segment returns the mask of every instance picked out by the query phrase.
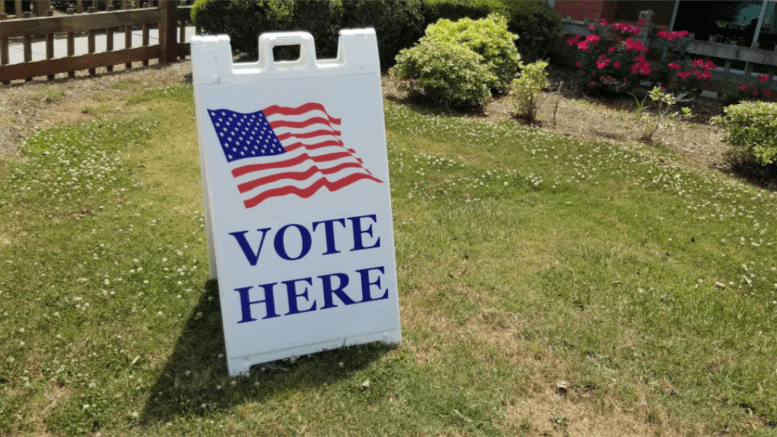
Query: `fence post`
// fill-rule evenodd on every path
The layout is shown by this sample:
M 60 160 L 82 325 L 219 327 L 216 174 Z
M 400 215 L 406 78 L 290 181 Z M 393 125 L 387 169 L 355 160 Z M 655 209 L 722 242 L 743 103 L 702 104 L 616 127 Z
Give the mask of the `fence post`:
M 50 8 L 49 9 L 50 4 L 50 0 L 35 0 L 33 3 L 33 11 L 38 17 L 42 17 L 47 16 L 47 12 Z
M 181 44 L 185 43 L 186 20 L 182 20 L 177 22 L 179 32 L 179 36 L 178 43 Z M 186 4 L 186 0 L 180 0 L 180 4 L 181 6 L 185 6 Z M 180 60 L 185 60 L 185 56 L 181 55 L 183 56 L 180 56 Z
M 15 5 L 15 18 L 22 18 L 23 11 L 22 2 L 21 0 L 15 0 L 14 7 Z
M 96 47 L 95 39 L 97 31 L 93 29 L 88 31 L 88 53 L 91 54 L 95 53 Z M 87 9 L 87 13 L 95 13 L 96 9 L 93 5 Z M 93 77 L 96 73 L 96 69 L 92 68 L 93 69 L 89 69 L 89 75 Z
M 8 38 L 0 38 L 0 65 L 7 65 L 9 62 L 9 51 Z M 0 22 L 7 19 L 7 15 L 5 12 L 4 1 L 0 0 L 0 6 L 2 13 L 0 13 Z M 9 84 L 9 81 L 3 81 L 3 84 Z
M 71 57 L 74 56 L 74 48 L 75 44 L 74 33 L 75 32 L 71 31 L 67 33 L 67 57 Z M 66 11 L 66 15 L 73 15 L 76 11 L 72 8 L 68 8 Z M 75 77 L 75 71 L 68 71 L 68 77 L 71 78 Z
M 106 28 L 106 51 L 114 51 L 114 28 Z M 106 11 L 110 12 L 114 10 L 114 6 L 109 3 L 106 7 Z M 110 65 L 106 67 L 108 72 L 112 72 L 114 66 Z
M 149 28 L 148 24 L 143 24 L 142 27 L 142 46 L 145 46 L 144 47 L 149 45 Z M 149 65 L 149 60 L 144 58 L 143 63 L 144 67 Z M 146 2 L 145 1 L 142 5 L 142 8 L 148 8 L 150 3 Z
M 50 33 L 46 35 L 46 59 L 54 59 L 54 33 Z M 54 11 L 50 9 L 45 11 L 45 15 L 49 17 L 53 16 Z M 55 74 L 49 74 L 46 78 L 50 81 L 55 79 Z
M 79 14 L 83 13 L 83 0 L 77 0 L 76 5 L 76 13 Z
M 160 20 L 158 28 L 160 45 L 160 54 L 159 63 L 166 63 L 175 61 L 177 57 L 178 45 L 176 38 L 177 4 L 175 1 L 161 1 L 158 6 L 160 13 Z
M 125 26 L 124 29 L 125 40 L 125 44 L 124 49 L 128 49 L 132 47 L 132 26 Z M 131 5 L 128 5 L 127 0 L 121 0 L 121 9 L 124 10 L 131 9 Z M 125 65 L 125 69 L 132 69 L 132 63 L 128 61 Z
M 749 86 L 753 68 L 753 64 L 747 61 L 744 73 L 744 81 L 743 79 L 744 84 Z
M 32 34 L 26 34 L 23 38 L 23 48 L 24 62 L 26 63 L 32 61 Z M 31 18 L 33 13 L 29 12 L 24 12 L 22 16 L 25 18 Z M 34 79 L 31 77 L 26 77 L 25 81 L 31 81 Z

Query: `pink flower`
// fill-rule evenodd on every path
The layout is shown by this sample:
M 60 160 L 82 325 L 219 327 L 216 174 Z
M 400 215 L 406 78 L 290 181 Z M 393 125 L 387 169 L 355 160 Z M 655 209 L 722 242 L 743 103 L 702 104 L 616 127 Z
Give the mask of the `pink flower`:
M 671 69 L 678 69 L 678 71 L 681 67 L 678 64 L 674 63 L 669 63 L 668 66 Z
M 743 92 L 748 88 L 746 84 L 741 82 L 738 88 L 740 92 Z
M 697 59 L 692 62 L 693 65 L 699 67 L 703 67 L 704 63 L 704 60 L 702 59 Z
M 581 67 L 582 65 L 582 63 L 580 62 L 576 62 L 575 66 L 577 67 Z
M 668 31 L 666 30 L 662 30 L 657 33 L 657 35 L 663 38 L 668 38 Z
M 772 93 L 772 91 L 767 89 L 762 91 L 762 95 L 765 97 L 770 97 Z
M 592 31 L 596 30 L 596 26 L 593 24 L 589 26 L 588 29 L 588 30 Z
M 600 25 L 602 26 L 606 26 L 608 22 L 607 21 L 607 20 L 603 18 L 603 19 L 600 20 Z
M 645 45 L 644 47 L 641 42 L 630 37 L 630 38 L 627 39 L 626 47 L 628 50 L 643 51 L 647 53 L 648 49 Z
M 764 83 L 768 81 L 768 77 L 769 76 L 760 74 L 756 77 L 758 77 L 760 81 L 760 83 Z
M 594 86 L 598 83 L 596 81 L 592 81 L 588 83 L 587 86 Z
M 572 38 L 567 41 L 568 46 L 569 45 L 572 46 L 578 43 L 577 39 L 573 38 Z
M 598 35 L 588 35 L 585 40 L 586 41 L 593 43 L 597 43 L 599 40 L 600 39 Z
M 580 41 L 582 42 L 578 43 L 578 48 L 581 50 L 587 50 L 588 48 L 588 41 Z
M 759 94 L 759 93 L 757 89 L 755 89 L 752 91 L 752 95 L 754 96 L 758 96 Z
M 689 32 L 684 30 L 682 31 L 677 32 L 678 36 L 682 38 L 686 37 L 689 33 Z
M 708 70 L 711 69 L 716 69 L 717 67 L 712 61 L 708 61 L 704 63 L 704 68 Z
M 621 63 L 620 65 L 620 62 L 614 62 L 613 65 L 615 69 L 616 67 L 616 69 L 620 67 Z
M 639 24 L 644 25 L 646 24 L 646 21 L 642 19 L 640 19 L 638 20 Z
M 611 46 L 608 50 L 609 52 L 613 52 L 617 50 L 617 49 L 614 45 L 612 48 Z

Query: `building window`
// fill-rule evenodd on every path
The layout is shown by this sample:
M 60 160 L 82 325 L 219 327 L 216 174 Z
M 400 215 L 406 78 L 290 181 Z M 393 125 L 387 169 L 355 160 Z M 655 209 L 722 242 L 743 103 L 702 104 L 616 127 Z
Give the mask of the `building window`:
M 680 1 L 674 26 L 674 30 L 686 30 L 694 34 L 696 39 L 708 41 L 712 37 L 716 42 L 749 47 L 753 43 L 764 3 L 764 0 L 749 0 L 747 1 Z M 775 35 L 775 0 L 769 0 L 766 4 L 766 9 L 758 37 L 759 42 L 763 48 L 774 47 Z

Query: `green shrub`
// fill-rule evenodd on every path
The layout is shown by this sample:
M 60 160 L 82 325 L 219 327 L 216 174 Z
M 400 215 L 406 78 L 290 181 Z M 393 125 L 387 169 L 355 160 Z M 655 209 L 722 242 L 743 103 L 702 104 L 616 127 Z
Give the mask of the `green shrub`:
M 233 51 L 254 57 L 258 57 L 258 38 L 261 33 L 287 30 L 291 29 L 294 21 L 294 1 L 290 0 L 225 1 L 203 0 L 196 0 L 192 7 L 191 16 L 193 22 L 199 31 L 205 34 L 225 34 L 229 35 Z
M 509 31 L 518 35 L 519 39 L 514 43 L 524 61 L 531 62 L 544 57 L 549 46 L 561 37 L 562 23 L 561 17 L 549 6 L 539 1 L 479 0 L 425 0 L 424 5 L 424 16 L 427 23 L 434 23 L 441 19 L 448 19 L 454 21 L 464 18 L 477 19 L 484 18 L 493 13 L 501 15 L 507 18 Z
M 515 43 L 517 48 L 524 62 L 533 62 L 546 57 L 548 48 L 562 36 L 562 20 L 552 7 L 539 1 L 508 1 L 501 1 L 506 7 L 506 11 L 502 14 L 508 18 L 508 30 L 518 35 L 519 39 Z
M 442 19 L 447 19 L 452 21 L 456 21 L 464 18 L 477 19 L 484 18 L 493 13 L 497 13 L 507 17 L 507 9 L 502 1 L 496 0 L 424 0 L 424 17 L 426 23 L 434 23 Z
M 422 39 L 416 46 L 401 51 L 397 57 L 397 63 L 389 72 L 394 76 L 405 81 L 412 97 L 426 99 L 446 107 L 468 109 L 482 105 L 490 96 L 489 84 L 497 79 L 484 64 L 482 56 L 463 46 L 455 43 Z
M 305 31 L 311 33 L 314 38 L 317 58 L 334 58 L 337 54 L 338 32 L 342 24 L 344 9 L 342 2 L 326 0 L 313 0 L 298 2 L 291 0 L 232 0 L 228 1 L 212 0 L 197 0 L 192 8 L 192 20 L 197 28 L 205 34 L 228 34 L 233 51 L 254 58 L 258 58 L 258 39 L 261 33 L 283 31 Z M 295 59 L 299 54 L 298 48 L 283 47 L 275 49 L 274 54 L 276 60 Z
M 294 1 L 293 23 L 291 27 L 283 30 L 295 31 L 300 30 L 308 32 L 314 37 L 317 58 L 335 58 L 337 54 L 339 30 L 350 26 L 344 26 L 344 7 L 342 1 L 318 0 L 307 0 L 305 1 Z
M 394 65 L 397 54 L 403 49 L 411 47 L 423 34 L 425 26 L 421 0 L 406 0 L 384 1 L 362 0 L 356 1 L 352 0 L 343 2 L 345 15 L 343 22 L 343 28 L 362 28 L 371 27 L 375 29 L 377 36 L 381 66 L 386 69 Z
M 724 141 L 728 142 L 742 158 L 762 166 L 773 164 L 777 161 L 777 123 L 777 104 L 761 102 L 743 102 L 725 108 L 723 116 L 717 118 L 716 122 L 725 129 Z
M 541 92 L 547 85 L 547 78 L 548 74 L 546 70 L 548 63 L 541 61 L 537 61 L 531 64 L 521 66 L 521 72 L 519 77 L 514 80 L 510 94 L 513 99 L 516 115 L 524 118 L 531 123 L 536 122 L 540 103 Z
M 746 100 L 743 95 L 737 88 L 733 86 L 729 86 L 724 89 L 719 99 L 718 98 L 718 103 L 720 106 L 721 112 L 725 112 L 725 108 L 729 106 L 734 105 Z
M 192 9 L 192 19 L 197 27 L 205 34 L 229 34 L 233 51 L 252 57 L 258 56 L 258 38 L 261 33 L 276 31 L 307 31 L 314 36 L 317 58 L 334 58 L 337 54 L 339 29 L 371 27 L 376 30 L 381 62 L 384 68 L 393 65 L 395 57 L 400 50 L 411 46 L 423 33 L 424 25 L 421 0 L 375 1 L 349 1 L 327 0 L 300 1 L 284 0 L 233 0 L 229 1 L 207 0 L 197 0 Z M 275 52 L 276 59 L 291 59 L 298 56 L 298 49 L 285 49 Z
M 478 20 L 473 20 L 465 18 L 455 22 L 446 19 L 442 19 L 436 23 L 429 26 L 423 39 L 433 42 L 451 42 L 465 47 L 482 56 L 484 65 L 494 75 L 495 79 L 487 85 L 492 89 L 502 92 L 506 90 L 515 74 L 520 63 L 520 56 L 513 42 L 518 37 L 507 30 L 507 21 L 504 17 L 492 14 L 486 18 Z

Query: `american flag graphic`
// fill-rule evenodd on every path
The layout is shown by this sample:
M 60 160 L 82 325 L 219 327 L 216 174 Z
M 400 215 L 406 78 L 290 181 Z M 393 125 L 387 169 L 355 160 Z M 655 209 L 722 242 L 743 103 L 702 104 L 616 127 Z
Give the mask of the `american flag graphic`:
M 295 107 L 270 106 L 260 111 L 246 114 L 225 109 L 207 110 L 213 125 L 246 208 L 251 208 L 270 198 L 293 194 L 303 198 L 308 198 L 325 186 L 331 193 L 361 180 L 382 181 L 373 176 L 353 149 L 346 147 L 340 137 L 341 119 L 330 116 L 322 104 L 312 102 Z

